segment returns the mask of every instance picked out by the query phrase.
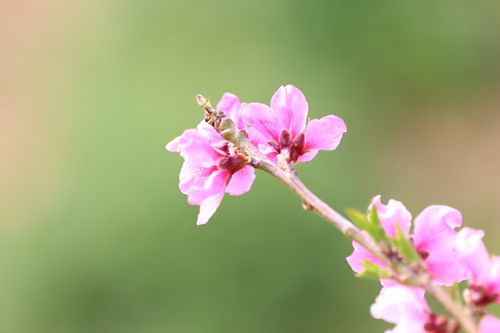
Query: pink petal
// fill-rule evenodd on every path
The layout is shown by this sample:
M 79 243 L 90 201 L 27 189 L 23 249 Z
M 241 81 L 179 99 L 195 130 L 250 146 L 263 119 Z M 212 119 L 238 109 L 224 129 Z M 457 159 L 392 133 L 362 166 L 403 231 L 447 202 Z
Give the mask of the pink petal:
M 395 285 L 387 287 L 383 287 L 375 302 L 370 309 L 371 313 L 374 318 L 381 319 L 398 325 L 392 332 L 423 333 L 425 323 L 427 322 L 430 309 L 424 297 L 424 290 L 419 288 L 410 287 L 399 285 Z
M 266 146 L 270 149 L 274 151 L 274 148 L 270 147 L 268 143 L 269 139 L 266 138 L 266 137 L 253 127 L 247 127 L 244 129 L 248 135 L 250 141 L 254 146 L 258 147 L 261 145 Z
M 199 132 L 195 129 L 186 129 L 182 134 L 171 141 L 166 145 L 166 149 L 171 152 L 181 152 L 182 148 L 187 145 L 191 144 L 194 140 L 195 142 L 202 140 L 202 138 Z
M 195 162 L 187 160 L 183 165 L 179 178 L 179 187 L 182 193 L 186 194 L 188 197 L 188 203 L 191 205 L 199 205 L 207 198 L 213 194 L 212 190 L 209 185 L 213 183 L 214 178 L 221 177 L 221 173 L 225 174 L 227 179 L 229 178 L 229 173 L 217 170 L 217 167 L 208 168 L 204 168 Z
M 220 158 L 221 154 L 215 150 L 214 150 L 212 146 L 207 144 L 207 142 L 202 140 L 198 141 L 193 141 L 181 147 L 181 156 L 186 160 L 196 161 L 198 163 L 203 167 L 208 168 L 216 164 L 216 161 Z
M 487 315 L 481 320 L 479 329 L 481 333 L 496 333 L 500 332 L 500 319 L 495 317 L 491 315 Z
M 494 293 L 500 295 L 500 257 L 494 256 L 491 260 L 489 283 L 487 287 L 490 290 Z M 500 303 L 500 296 L 499 296 L 495 302 Z
M 490 257 L 482 240 L 484 233 L 482 230 L 477 230 L 466 227 L 458 232 L 457 237 L 457 250 L 462 263 L 465 266 L 469 273 L 473 283 L 478 284 L 487 284 L 490 280 L 490 274 L 491 266 Z
M 363 263 L 366 261 L 373 263 L 386 269 L 387 265 L 374 255 L 363 247 L 363 246 L 356 242 L 352 242 L 353 247 L 354 249 L 352 254 L 346 258 L 348 263 L 354 272 L 361 273 L 364 269 Z M 365 232 L 363 232 L 367 238 L 369 235 Z
M 286 86 L 281 86 L 272 97 L 270 107 L 278 111 L 285 127 L 290 130 L 293 138 L 304 130 L 308 113 L 308 104 L 303 93 L 293 85 L 288 85 Z
M 172 152 L 179 152 L 180 150 L 180 146 L 182 138 L 182 135 L 177 137 L 168 143 L 167 144 L 165 148 L 169 151 Z
M 462 216 L 460 212 L 452 207 L 436 205 L 427 207 L 414 219 L 415 227 L 413 237 L 415 248 L 421 253 L 425 252 L 428 256 L 425 260 L 429 270 L 435 279 L 442 284 L 449 285 L 465 279 L 465 272 L 462 265 L 459 262 L 456 247 L 456 238 L 457 234 L 454 229 L 462 224 Z
M 298 159 L 298 163 L 303 163 L 311 161 L 317 154 L 319 151 L 316 149 L 310 149 L 299 157 Z
M 408 235 L 410 229 L 412 216 L 405 206 L 399 201 L 392 199 L 388 201 L 387 205 L 384 205 L 381 200 L 381 196 L 379 194 L 373 198 L 371 203 L 370 208 L 375 207 L 379 218 L 386 233 L 391 237 L 395 237 L 396 233 L 396 225 L 400 226 L 402 232 L 406 235 Z
M 196 129 L 187 129 L 184 133 L 167 144 L 166 149 L 172 152 L 178 152 L 186 159 L 198 161 L 204 166 L 213 165 L 220 156 L 221 155 L 212 148 L 212 144 L 219 144 L 224 142 L 223 138 L 210 126 L 204 122 L 201 122 Z
M 446 251 L 442 250 L 438 252 L 442 255 L 436 255 L 431 253 L 427 259 L 424 260 L 430 273 L 439 284 L 447 286 L 450 286 L 457 282 L 460 282 L 467 279 L 467 273 L 463 266 L 460 264 L 459 257 L 456 252 L 450 252 L 445 256 L 443 256 Z
M 197 125 L 196 130 L 203 139 L 206 142 L 211 145 L 217 144 L 221 144 L 227 141 L 222 138 L 222 137 L 215 129 L 215 128 L 204 121 L 203 120 Z
M 248 165 L 247 165 L 232 175 L 227 187 L 226 192 L 233 196 L 241 195 L 249 191 L 254 180 L 255 176 L 254 168 Z
M 227 181 L 229 177 L 229 173 L 222 171 L 218 171 L 213 173 L 213 177 L 205 184 L 205 188 L 209 194 L 206 198 L 200 205 L 200 209 L 197 220 L 196 224 L 199 225 L 206 224 L 211 217 L 215 212 L 219 206 L 223 198 Z
M 329 115 L 319 119 L 314 119 L 309 122 L 306 128 L 305 135 L 305 149 L 329 150 L 333 150 L 337 148 L 341 140 L 343 133 L 347 132 L 347 127 L 342 119 L 333 115 Z
M 243 121 L 241 118 L 240 113 L 241 105 L 240 101 L 236 95 L 227 92 L 223 95 L 218 104 L 217 107 L 218 110 L 222 111 L 234 121 L 238 128 L 243 129 L 244 125 Z
M 273 140 L 278 142 L 279 135 L 284 126 L 281 119 L 275 110 L 271 109 L 267 105 L 259 103 L 243 103 L 241 106 L 241 115 L 244 121 L 255 129 L 266 138 L 267 142 Z

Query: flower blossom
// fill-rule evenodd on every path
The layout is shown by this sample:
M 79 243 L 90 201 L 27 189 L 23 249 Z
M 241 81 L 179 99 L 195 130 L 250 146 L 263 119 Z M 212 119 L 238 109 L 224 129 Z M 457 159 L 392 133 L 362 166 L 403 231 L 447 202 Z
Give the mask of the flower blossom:
M 458 233 L 457 242 L 457 247 L 460 254 L 461 261 L 466 268 L 470 281 L 470 299 L 476 306 L 483 307 L 493 302 L 500 303 L 500 257 L 490 256 L 482 240 L 484 233 L 482 230 L 477 230 L 470 228 L 464 228 Z
M 384 286 L 380 292 L 370 310 L 372 316 L 377 319 L 381 319 L 397 325 L 391 330 L 385 332 L 388 333 L 429 333 L 433 332 L 437 333 L 444 332 L 448 324 L 447 318 L 433 314 L 425 299 L 424 295 L 425 291 L 421 288 L 404 286 L 397 284 L 392 285 Z
M 321 150 L 334 150 L 339 144 L 343 134 L 347 131 L 344 121 L 336 116 L 330 115 L 307 122 L 308 112 L 308 103 L 301 91 L 292 85 L 287 85 L 279 88 L 272 97 L 270 106 L 259 103 L 242 104 L 241 114 L 244 121 L 259 133 L 261 142 L 257 147 L 274 161 L 279 153 L 285 157 L 288 163 L 306 162 L 311 160 Z
M 437 282 L 446 285 L 450 285 L 465 278 L 463 268 L 457 260 L 456 241 L 456 228 L 462 224 L 462 217 L 460 211 L 447 206 L 435 205 L 425 208 L 414 220 L 413 236 L 409 236 L 412 218 L 410 213 L 401 202 L 391 199 L 387 205 L 382 204 L 380 194 L 372 200 L 370 208 L 375 207 L 382 226 L 387 236 L 394 238 L 396 234 L 396 226 L 398 225 L 402 232 L 411 239 L 416 250 L 423 259 L 428 270 Z M 385 268 L 385 264 L 357 243 L 353 242 L 354 251 L 347 259 L 348 263 L 355 272 L 360 273 L 364 270 L 363 263 L 368 261 Z
M 200 209 L 197 221 L 198 225 L 205 224 L 215 212 L 219 206 L 225 193 L 236 196 L 249 191 L 255 177 L 254 168 L 246 164 L 245 156 L 241 155 L 235 146 L 225 140 L 221 136 L 214 128 L 203 121 L 194 129 L 189 129 L 166 145 L 166 149 L 172 152 L 178 152 L 185 159 L 179 177 L 179 189 L 188 196 L 188 203 L 192 205 L 199 205 Z M 234 94 L 226 93 L 219 102 L 218 109 L 224 112 L 239 128 L 243 128 L 244 124 L 239 116 L 240 102 Z
M 500 319 L 497 318 L 491 315 L 484 316 L 480 323 L 479 329 L 481 333 L 496 333 L 500 332 Z

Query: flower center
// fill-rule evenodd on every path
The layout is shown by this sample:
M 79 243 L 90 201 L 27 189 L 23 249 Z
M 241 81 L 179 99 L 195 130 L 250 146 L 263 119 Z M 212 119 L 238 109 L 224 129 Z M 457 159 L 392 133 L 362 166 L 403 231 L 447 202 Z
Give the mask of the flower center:
M 278 143 L 273 140 L 268 142 L 277 152 L 285 156 L 288 162 L 296 162 L 299 157 L 305 153 L 305 135 L 303 132 L 298 134 L 294 139 L 288 130 L 286 128 L 280 132 Z
M 459 326 L 457 325 L 452 326 L 454 327 L 450 327 L 450 324 L 447 318 L 445 317 L 434 314 L 430 314 L 428 322 L 424 325 L 424 328 L 425 332 L 434 333 L 443 333 L 454 332 L 452 333 L 458 332 Z
M 245 164 L 245 159 L 241 156 L 237 154 L 225 157 L 220 157 L 222 158 L 218 159 L 217 164 L 218 168 L 224 170 L 229 171 L 233 173 L 241 169 Z
M 471 285 L 470 288 L 470 298 L 474 305 L 479 307 L 483 307 L 491 303 L 495 302 L 498 298 L 499 297 L 498 293 L 494 292 L 488 291 L 485 287 L 477 285 Z

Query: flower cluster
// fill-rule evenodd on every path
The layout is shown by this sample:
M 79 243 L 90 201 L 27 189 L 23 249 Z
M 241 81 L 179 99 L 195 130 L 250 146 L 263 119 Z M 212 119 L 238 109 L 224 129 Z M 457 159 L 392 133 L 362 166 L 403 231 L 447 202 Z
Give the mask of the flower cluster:
M 302 92 L 291 84 L 279 88 L 273 96 L 269 106 L 259 103 L 240 103 L 238 97 L 230 93 L 225 93 L 215 108 L 226 117 L 229 117 L 239 130 L 247 135 L 250 141 L 268 158 L 276 162 L 279 157 L 291 166 L 295 164 L 310 161 L 321 150 L 335 150 L 347 128 L 342 119 L 332 114 L 321 119 L 308 120 L 308 104 Z M 167 150 L 180 153 L 184 160 L 179 179 L 180 190 L 187 195 L 189 204 L 200 206 L 197 224 L 205 224 L 219 207 L 225 193 L 236 196 L 246 193 L 250 188 L 255 177 L 251 159 L 234 145 L 226 140 L 205 119 L 194 129 L 189 129 L 166 145 Z
M 166 145 L 167 150 L 180 153 L 184 160 L 179 179 L 180 190 L 187 195 L 189 204 L 201 206 L 196 224 L 206 224 L 222 202 L 225 193 L 236 196 L 249 192 L 255 177 L 255 167 L 264 170 L 282 181 L 302 200 L 304 208 L 315 212 L 353 240 L 354 251 L 346 261 L 359 276 L 374 278 L 380 281 L 382 288 L 371 309 L 372 316 L 396 324 L 391 333 L 457 333 L 462 329 L 469 333 L 500 333 L 500 319 L 487 313 L 489 304 L 500 303 L 500 257 L 490 256 L 483 242 L 484 232 L 462 226 L 462 215 L 457 209 L 442 205 L 430 205 L 414 218 L 402 203 L 393 199 L 384 204 L 379 195 L 373 198 L 366 215 L 353 209 L 347 211 L 350 222 L 319 199 L 302 184 L 293 170 L 295 164 L 310 161 L 321 150 L 335 150 L 347 128 L 341 118 L 331 115 L 318 119 L 308 120 L 308 104 L 302 92 L 292 85 L 279 87 L 268 105 L 257 103 L 241 103 L 236 95 L 225 93 L 215 109 L 200 95 L 196 100 L 205 112 L 205 119 L 194 129 L 189 129 Z M 448 314 L 436 313 L 427 302 L 426 296 L 434 298 Z
M 388 279 L 390 267 L 403 263 L 412 268 L 415 275 L 426 274 L 439 284 L 450 287 L 458 292 L 460 282 L 466 281 L 467 286 L 463 293 L 463 301 L 474 315 L 481 318 L 480 333 L 500 333 L 500 319 L 486 314 L 486 307 L 493 303 L 500 303 L 500 257 L 493 257 L 489 255 L 482 240 L 485 232 L 468 228 L 457 230 L 462 224 L 462 217 L 459 211 L 451 207 L 435 205 L 427 207 L 414 219 L 412 233 L 412 216 L 402 203 L 392 199 L 386 204 L 382 203 L 380 196 L 375 196 L 369 207 L 370 214 L 366 219 L 366 225 L 379 225 L 379 237 L 374 237 L 391 263 L 384 263 L 357 243 L 353 242 L 354 252 L 346 259 L 352 269 L 360 275 L 375 268 L 382 284 L 382 289 L 371 309 L 371 316 L 396 324 L 395 328 L 389 332 L 423 333 L 428 332 L 439 333 L 458 332 L 459 327 L 457 322 L 442 315 L 434 313 L 426 302 L 424 289 L 411 286 L 411 280 L 403 284 L 394 279 Z M 371 231 L 366 233 L 372 236 L 377 235 Z

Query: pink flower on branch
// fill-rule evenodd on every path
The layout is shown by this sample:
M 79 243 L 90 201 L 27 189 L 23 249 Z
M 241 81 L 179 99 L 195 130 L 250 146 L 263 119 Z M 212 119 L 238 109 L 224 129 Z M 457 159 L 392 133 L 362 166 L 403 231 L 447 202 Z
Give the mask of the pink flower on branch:
M 459 263 L 456 247 L 456 233 L 455 229 L 461 225 L 462 221 L 461 213 L 457 210 L 448 206 L 436 205 L 427 207 L 415 218 L 414 223 L 413 235 L 410 237 L 411 214 L 401 202 L 391 199 L 386 206 L 381 201 L 380 196 L 376 196 L 372 201 L 369 209 L 375 208 L 385 234 L 391 238 L 395 238 L 398 227 L 405 236 L 410 238 L 415 249 L 424 262 L 428 271 L 439 284 L 449 285 L 465 279 L 465 274 L 463 268 Z M 360 273 L 364 270 L 364 262 L 368 261 L 382 267 L 387 268 L 381 261 L 377 259 L 357 243 L 353 242 L 354 251 L 347 259 L 348 263 L 355 272 Z M 397 258 L 398 254 L 392 252 L 388 255 Z
M 392 199 L 385 205 L 379 195 L 372 200 L 368 216 L 355 210 L 346 211 L 352 223 L 327 205 L 306 188 L 289 165 L 311 160 L 319 150 L 334 150 L 338 145 L 347 128 L 341 118 L 331 115 L 318 120 L 307 121 L 308 105 L 303 93 L 292 85 L 279 88 L 272 98 L 270 106 L 258 103 L 242 104 L 234 94 L 225 93 L 216 110 L 201 94 L 196 97 L 204 112 L 204 121 L 195 129 L 189 129 L 166 146 L 168 150 L 181 153 L 184 162 L 179 178 L 179 188 L 187 195 L 189 204 L 201 206 L 197 224 L 205 224 L 220 205 L 225 193 L 240 195 L 248 191 L 254 180 L 254 167 L 264 170 L 280 180 L 302 200 L 305 209 L 313 211 L 354 241 L 354 252 L 347 259 L 352 268 L 364 276 L 382 280 L 383 288 L 371 310 L 373 316 L 397 324 L 391 333 L 458 332 L 459 328 L 471 333 L 478 333 L 477 319 L 485 315 L 483 305 L 499 300 L 500 259 L 489 257 L 481 240 L 483 233 L 463 231 L 459 240 L 455 229 L 462 225 L 462 214 L 454 208 L 436 205 L 427 207 L 413 221 L 410 213 L 401 202 Z M 467 304 L 463 305 L 453 297 L 452 292 L 459 289 L 444 290 L 439 284 L 450 285 L 468 278 L 471 282 L 469 294 L 464 293 Z M 497 332 L 499 320 L 487 315 L 481 322 L 481 333 Z M 434 314 L 424 298 L 424 291 L 449 313 L 450 318 Z
M 465 227 L 458 233 L 457 242 L 457 247 L 460 254 L 462 264 L 465 266 L 470 282 L 470 302 L 480 309 L 493 302 L 500 303 L 500 257 L 490 256 L 482 240 L 484 233 L 482 230 L 477 230 Z
M 197 221 L 198 225 L 205 224 L 215 212 L 219 206 L 226 192 L 232 195 L 240 195 L 250 190 L 255 177 L 254 168 L 246 164 L 246 157 L 239 152 L 232 144 L 225 140 L 221 136 L 214 128 L 203 121 L 194 129 L 188 129 L 180 136 L 171 141 L 166 147 L 168 151 L 180 153 L 184 160 L 179 179 L 179 187 L 182 193 L 188 195 L 188 204 L 201 206 Z M 239 113 L 240 103 L 236 96 L 226 93 L 217 106 L 239 126 L 243 126 Z
M 278 154 L 284 155 L 288 163 L 305 162 L 310 161 L 321 150 L 334 150 L 339 144 L 343 134 L 347 131 L 346 125 L 342 119 L 333 115 L 326 116 L 320 119 L 313 119 L 307 123 L 308 111 L 308 104 L 302 92 L 291 84 L 279 88 L 272 97 L 270 106 L 259 103 L 242 103 L 242 117 L 244 121 L 259 133 L 264 140 L 259 146 L 260 151 L 275 161 Z

